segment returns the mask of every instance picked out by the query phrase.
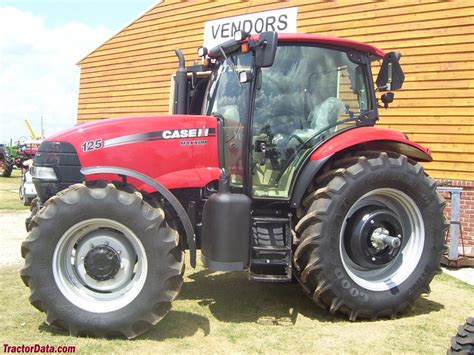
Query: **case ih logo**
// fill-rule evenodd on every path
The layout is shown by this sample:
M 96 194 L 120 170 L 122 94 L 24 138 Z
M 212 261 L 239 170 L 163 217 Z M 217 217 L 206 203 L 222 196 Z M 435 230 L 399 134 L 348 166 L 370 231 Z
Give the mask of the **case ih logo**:
M 203 137 L 216 136 L 216 132 L 215 128 L 190 128 L 188 129 L 181 129 L 158 131 L 129 135 L 106 140 L 105 140 L 104 144 L 104 148 L 122 145 L 159 140 L 167 140 L 189 138 L 199 138 Z
M 163 131 L 162 135 L 163 139 L 185 138 L 205 137 L 209 136 L 209 129 L 207 128 L 205 129 L 189 129 L 173 130 L 169 130 Z
M 261 12 L 209 21 L 205 22 L 204 37 L 204 47 L 211 48 L 234 37 L 234 33 L 239 30 L 242 30 L 252 34 L 268 31 L 273 31 L 283 33 L 297 32 L 297 17 L 298 7 Z

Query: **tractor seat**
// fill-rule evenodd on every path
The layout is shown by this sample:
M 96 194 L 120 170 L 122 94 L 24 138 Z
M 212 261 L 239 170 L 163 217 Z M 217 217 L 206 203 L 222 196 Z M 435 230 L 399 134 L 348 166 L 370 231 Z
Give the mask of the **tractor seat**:
M 319 131 L 336 123 L 339 116 L 345 112 L 346 112 L 346 108 L 343 102 L 337 98 L 333 97 L 330 97 L 323 102 L 312 110 L 309 115 L 310 128 L 314 130 Z M 330 132 L 334 132 L 336 127 L 330 128 Z
M 336 129 L 335 123 L 337 122 L 339 116 L 347 111 L 343 102 L 337 98 L 333 97 L 330 97 L 314 108 L 310 113 L 308 117 L 310 124 L 309 128 L 305 129 L 295 130 L 292 137 L 285 145 L 291 149 L 296 149 L 303 142 L 305 142 L 314 135 L 327 127 L 335 125 L 322 133 L 333 133 Z

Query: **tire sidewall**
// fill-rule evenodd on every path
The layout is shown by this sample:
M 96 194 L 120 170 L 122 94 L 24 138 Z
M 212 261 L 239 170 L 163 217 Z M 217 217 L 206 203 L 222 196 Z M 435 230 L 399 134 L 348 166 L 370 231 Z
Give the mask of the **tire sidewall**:
M 2 177 L 10 177 L 12 173 L 13 167 L 13 161 L 9 156 L 8 154 L 5 154 L 2 160 L 3 162 L 3 168 Z
M 429 284 L 439 264 L 442 242 L 441 238 L 437 238 L 443 228 L 443 217 L 439 215 L 439 210 L 433 192 L 433 188 L 429 186 L 424 175 L 417 174 L 415 170 L 411 171 L 405 166 L 393 165 L 373 167 L 364 166 L 364 172 L 354 178 L 346 177 L 347 185 L 337 199 L 332 199 L 327 220 L 323 224 L 321 234 L 325 236 L 321 244 L 322 250 L 327 250 L 327 258 L 330 262 L 325 264 L 323 271 L 327 280 L 333 280 L 332 290 L 336 297 L 344 299 L 346 303 L 350 300 L 348 306 L 352 309 L 368 309 L 379 312 L 389 309 L 396 309 L 401 306 L 405 306 L 405 302 L 414 302 L 420 295 L 424 287 Z M 374 291 L 366 289 L 354 281 L 346 270 L 342 262 L 340 247 L 341 230 L 344 223 L 344 219 L 352 205 L 361 197 L 367 193 L 378 188 L 391 188 L 402 192 L 409 196 L 416 204 L 421 214 L 424 224 L 424 243 L 420 258 L 412 274 L 400 284 L 385 291 Z
M 142 319 L 147 317 L 151 311 L 150 307 L 159 301 L 160 296 L 165 296 L 167 289 L 166 280 L 171 271 L 168 269 L 170 257 L 161 246 L 161 234 L 163 218 L 156 226 L 157 220 L 145 218 L 141 210 L 141 199 L 129 205 L 118 203 L 117 198 L 118 190 L 110 190 L 111 197 L 98 200 L 83 192 L 80 199 L 74 204 L 69 206 L 60 203 L 58 198 L 50 202 L 55 210 L 54 218 L 48 219 L 40 218 L 39 226 L 32 229 L 34 237 L 41 238 L 41 242 L 32 254 L 33 269 L 36 274 L 32 279 L 37 281 L 41 280 L 41 285 L 34 286 L 43 294 L 42 298 L 48 311 L 60 316 L 59 318 L 66 323 L 73 324 L 77 327 L 90 330 L 103 329 L 113 322 L 115 328 L 123 328 L 130 324 L 132 319 Z M 131 230 L 141 242 L 147 258 L 147 274 L 143 287 L 137 296 L 129 303 L 120 309 L 105 313 L 94 313 L 78 307 L 69 301 L 59 288 L 53 275 L 53 257 L 57 245 L 66 231 L 77 223 L 91 218 L 102 218 L 117 221 Z M 41 211 L 48 212 L 46 209 Z

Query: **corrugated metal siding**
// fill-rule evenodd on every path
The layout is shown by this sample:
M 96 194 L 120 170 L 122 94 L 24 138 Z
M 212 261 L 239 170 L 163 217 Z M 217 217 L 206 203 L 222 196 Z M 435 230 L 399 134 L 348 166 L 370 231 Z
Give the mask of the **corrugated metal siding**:
M 426 165 L 431 175 L 438 178 L 474 180 L 474 2 L 468 1 L 358 1 L 260 1 L 164 1 L 108 41 L 81 61 L 81 73 L 78 116 L 78 122 L 128 115 L 168 113 L 170 77 L 178 66 L 173 48 L 181 47 L 190 65 L 203 39 L 204 22 L 208 20 L 280 8 L 298 6 L 298 32 L 319 33 L 341 36 L 372 44 L 388 51 L 401 51 L 406 80 L 402 91 L 396 93 L 396 99 L 388 110 L 381 110 L 381 125 L 406 132 L 412 139 L 432 149 L 435 161 Z

